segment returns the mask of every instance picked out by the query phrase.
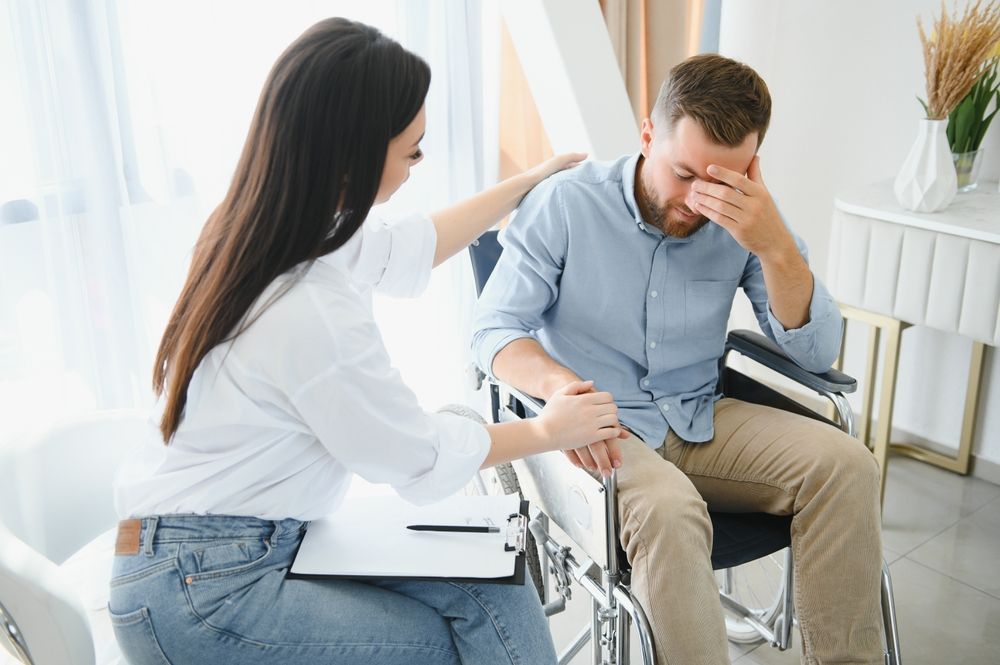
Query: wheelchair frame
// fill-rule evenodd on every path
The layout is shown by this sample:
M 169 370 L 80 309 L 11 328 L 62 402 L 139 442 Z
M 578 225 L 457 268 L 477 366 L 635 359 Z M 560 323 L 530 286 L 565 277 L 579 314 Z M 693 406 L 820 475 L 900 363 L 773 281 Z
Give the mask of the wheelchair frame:
M 652 632 L 644 611 L 630 592 L 628 573 L 620 567 L 618 544 L 617 475 L 615 471 L 600 483 L 584 471 L 572 466 L 560 452 L 537 455 L 513 462 L 522 492 L 538 512 L 528 525 L 543 556 L 542 577 L 544 611 L 548 617 L 564 610 L 574 581 L 590 595 L 592 607 L 591 620 L 559 655 L 560 665 L 570 662 L 590 640 L 594 665 L 628 665 L 630 661 L 630 630 L 634 623 L 639 639 L 639 647 L 644 665 L 655 663 Z M 853 414 L 842 390 L 854 390 L 854 380 L 839 373 L 814 375 L 792 364 L 778 347 L 763 336 L 747 331 L 732 331 L 720 364 L 720 382 L 733 375 L 750 380 L 726 366 L 727 355 L 734 350 L 813 390 L 830 401 L 838 418 L 835 424 L 852 436 L 856 436 Z M 740 617 L 766 641 L 781 651 L 790 648 L 794 619 L 792 592 L 793 562 L 790 548 L 786 548 L 776 611 L 765 618 L 733 597 L 733 568 L 724 569 L 720 600 L 725 608 Z M 493 422 L 520 419 L 541 411 L 542 403 L 508 386 L 490 382 Z M 884 560 L 881 578 L 881 597 L 887 665 L 901 665 L 897 626 L 891 580 Z M 571 546 L 560 543 L 549 534 L 551 516 L 558 516 L 556 522 L 583 555 L 578 560 Z M 764 386 L 760 388 L 768 391 L 816 417 L 812 411 Z M 556 598 L 552 598 L 551 576 L 555 577 Z

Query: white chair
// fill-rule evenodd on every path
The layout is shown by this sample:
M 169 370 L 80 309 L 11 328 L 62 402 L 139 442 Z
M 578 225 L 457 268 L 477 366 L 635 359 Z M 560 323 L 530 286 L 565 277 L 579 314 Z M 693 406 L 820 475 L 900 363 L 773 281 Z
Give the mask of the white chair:
M 4 633 L 0 640 L 10 653 L 24 663 L 45 664 L 89 665 L 95 662 L 94 647 L 87 615 L 75 590 L 60 573 L 57 566 L 17 538 L 0 523 L 0 626 Z
M 112 481 L 119 462 L 147 434 L 148 415 L 132 410 L 103 412 L 48 427 L 21 442 L 12 442 L 0 450 L 0 643 L 20 661 L 37 665 L 70 665 L 115 662 L 119 657 L 104 605 L 113 549 L 113 530 L 117 521 L 112 499 Z M 66 563 L 68 557 L 89 543 L 83 552 Z

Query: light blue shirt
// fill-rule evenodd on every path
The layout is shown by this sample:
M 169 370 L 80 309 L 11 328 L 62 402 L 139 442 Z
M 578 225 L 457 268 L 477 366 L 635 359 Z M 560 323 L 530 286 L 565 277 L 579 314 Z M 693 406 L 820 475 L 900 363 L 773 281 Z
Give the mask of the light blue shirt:
M 828 370 L 839 351 L 843 325 L 838 306 L 816 277 L 807 325 L 787 331 L 770 312 L 760 260 L 738 244 L 723 227 L 710 222 L 689 238 L 668 237 L 642 219 L 633 194 L 638 153 L 609 163 L 591 162 L 550 177 L 529 193 L 500 237 L 504 251 L 478 303 L 474 324 L 473 349 L 480 367 L 491 376 L 493 358 L 504 346 L 519 338 L 534 337 L 555 360 L 614 396 L 621 421 L 652 447 L 661 447 L 669 428 L 685 441 L 700 442 L 713 438 L 713 404 L 717 398 L 718 362 L 724 351 L 728 319 L 736 289 L 741 287 L 749 298 L 763 332 L 803 368 L 816 372 Z M 801 254 L 807 259 L 805 243 L 794 237 Z

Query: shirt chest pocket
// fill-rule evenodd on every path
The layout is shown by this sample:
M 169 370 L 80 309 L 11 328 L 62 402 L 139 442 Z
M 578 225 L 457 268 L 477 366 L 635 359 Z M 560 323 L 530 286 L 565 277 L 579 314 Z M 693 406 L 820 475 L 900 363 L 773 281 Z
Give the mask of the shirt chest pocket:
M 685 334 L 700 337 L 724 337 L 735 291 L 738 285 L 738 280 L 692 280 L 685 283 Z

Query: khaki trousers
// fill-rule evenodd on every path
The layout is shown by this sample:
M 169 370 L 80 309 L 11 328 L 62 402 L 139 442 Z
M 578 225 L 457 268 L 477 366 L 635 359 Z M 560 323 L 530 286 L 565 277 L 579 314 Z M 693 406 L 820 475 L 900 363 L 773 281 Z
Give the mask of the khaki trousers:
M 715 437 L 706 443 L 686 443 L 671 432 L 661 448 L 655 451 L 634 436 L 621 442 L 624 460 L 617 477 L 622 546 L 632 567 L 631 590 L 649 615 L 659 665 L 716 665 L 730 662 L 718 589 L 710 563 L 713 533 L 707 510 L 726 512 L 761 512 L 793 516 L 791 538 L 795 567 L 794 602 L 801 629 L 802 661 L 811 665 L 842 663 L 882 664 L 882 629 L 880 605 L 881 541 L 878 467 L 871 453 L 857 440 L 828 425 L 784 411 L 727 398 L 715 403 Z

